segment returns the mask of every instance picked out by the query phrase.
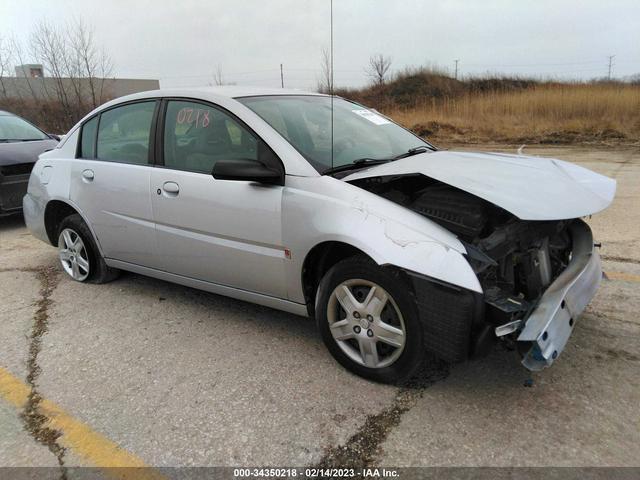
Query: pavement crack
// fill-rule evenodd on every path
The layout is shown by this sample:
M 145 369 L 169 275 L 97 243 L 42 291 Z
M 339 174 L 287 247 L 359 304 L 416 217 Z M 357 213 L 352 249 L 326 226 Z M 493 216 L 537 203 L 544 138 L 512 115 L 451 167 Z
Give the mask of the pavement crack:
M 601 259 L 608 261 L 623 263 L 640 264 L 640 260 L 638 259 L 631 258 L 619 256 L 601 255 Z
M 40 406 L 43 399 L 38 390 L 37 381 L 41 372 L 41 368 L 38 363 L 38 357 L 42 344 L 42 338 L 48 330 L 49 309 L 53 302 L 51 296 L 59 281 L 59 271 L 53 267 L 39 267 L 37 268 L 29 268 L 13 269 L 18 271 L 35 273 L 40 283 L 40 297 L 35 304 L 37 308 L 33 317 L 33 323 L 29 341 L 26 382 L 30 388 L 30 392 L 20 416 L 26 429 L 37 442 L 47 447 L 56 458 L 61 468 L 61 480 L 67 480 L 67 472 L 64 461 L 65 448 L 57 442 L 62 433 L 58 430 L 47 427 L 50 418 L 42 412 Z
M 422 368 L 420 373 L 401 385 L 391 406 L 374 415 L 369 415 L 360 429 L 347 440 L 344 444 L 326 449 L 324 455 L 319 462 L 311 467 L 316 469 L 337 468 L 335 467 L 360 469 L 375 466 L 375 462 L 381 452 L 381 446 L 392 430 L 400 424 L 403 415 L 416 405 L 417 401 L 423 394 L 425 389 L 439 381 L 444 380 L 449 374 L 448 366 L 439 360 L 431 359 L 429 365 Z

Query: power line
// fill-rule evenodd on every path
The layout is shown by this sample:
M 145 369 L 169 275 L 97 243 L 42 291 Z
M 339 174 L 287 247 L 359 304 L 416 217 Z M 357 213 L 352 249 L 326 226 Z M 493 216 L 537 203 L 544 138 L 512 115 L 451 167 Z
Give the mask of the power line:
M 521 68 L 551 66 L 561 66 L 576 65 L 599 64 L 601 61 L 582 61 L 580 62 L 566 62 L 544 63 L 518 64 L 465 64 L 468 66 L 480 67 L 511 68 Z
M 622 63 L 636 63 L 629 59 L 618 59 L 616 55 L 605 56 L 608 61 L 606 65 L 602 65 L 602 59 L 598 61 L 588 60 L 562 63 L 498 64 L 491 65 L 478 63 L 464 63 L 467 73 L 479 72 L 484 68 L 486 74 L 491 75 L 491 72 L 498 72 L 502 75 L 526 75 L 532 78 L 550 78 L 569 75 L 587 77 L 590 72 L 601 72 L 602 76 L 606 75 L 609 80 L 613 77 L 615 66 Z M 225 72 L 230 79 L 241 84 L 260 84 L 266 82 L 284 88 L 284 80 L 283 63 L 274 68 L 260 69 L 249 71 Z M 332 45 L 330 71 L 331 75 L 330 81 L 333 88 L 336 72 L 341 82 L 348 84 L 359 85 L 364 82 L 361 70 L 354 70 L 350 68 L 334 70 L 333 45 Z M 292 87 L 302 83 L 311 84 L 316 76 L 317 68 L 293 67 L 288 67 L 288 84 Z M 195 74 L 191 75 L 172 75 L 155 77 L 159 80 L 175 84 L 203 84 L 212 79 L 211 74 Z M 454 78 L 458 79 L 460 74 L 460 59 L 454 59 Z M 514 70 L 519 68 L 526 69 L 522 71 Z M 533 67 L 538 70 L 532 72 Z

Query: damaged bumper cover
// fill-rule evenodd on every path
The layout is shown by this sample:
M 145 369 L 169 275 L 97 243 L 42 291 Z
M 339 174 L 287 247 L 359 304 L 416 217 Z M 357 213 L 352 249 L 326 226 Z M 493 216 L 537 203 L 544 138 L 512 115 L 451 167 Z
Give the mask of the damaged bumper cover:
M 594 246 L 591 230 L 585 222 L 577 220 L 569 226 L 573 245 L 571 260 L 567 267 L 548 288 L 540 299 L 538 305 L 528 318 L 517 340 L 521 342 L 531 342 L 531 347 L 522 360 L 523 365 L 530 370 L 538 371 L 551 365 L 563 350 L 572 332 L 576 320 L 596 293 L 602 278 L 601 260 Z

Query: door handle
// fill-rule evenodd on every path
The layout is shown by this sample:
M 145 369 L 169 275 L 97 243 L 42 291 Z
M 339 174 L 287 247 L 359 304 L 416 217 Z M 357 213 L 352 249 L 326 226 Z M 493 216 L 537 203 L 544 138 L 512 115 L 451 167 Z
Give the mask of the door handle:
M 87 182 L 92 182 L 94 179 L 94 174 L 93 170 L 89 169 L 85 169 L 82 173 L 83 180 Z
M 163 189 L 165 193 L 171 196 L 177 196 L 179 193 L 179 186 L 178 184 L 174 182 L 168 181 L 163 184 Z

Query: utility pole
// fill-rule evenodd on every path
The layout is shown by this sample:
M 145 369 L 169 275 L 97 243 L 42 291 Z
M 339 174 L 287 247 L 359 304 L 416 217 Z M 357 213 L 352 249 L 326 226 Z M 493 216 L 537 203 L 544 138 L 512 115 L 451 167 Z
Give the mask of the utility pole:
M 282 63 L 280 64 L 281 88 L 284 88 L 283 71 L 283 65 Z
M 611 78 L 613 63 L 613 59 L 614 59 L 616 55 L 612 55 L 608 56 L 609 61 L 608 64 L 608 79 L 610 82 Z
M 457 81 L 458 77 L 458 65 L 459 59 L 456 59 L 455 62 L 455 78 Z

